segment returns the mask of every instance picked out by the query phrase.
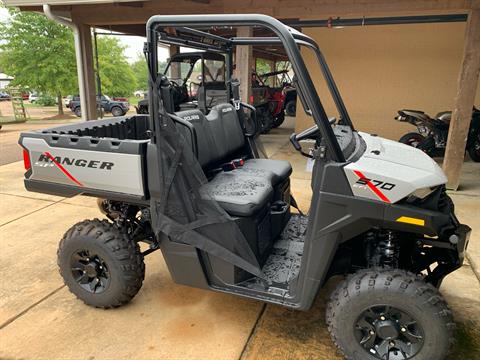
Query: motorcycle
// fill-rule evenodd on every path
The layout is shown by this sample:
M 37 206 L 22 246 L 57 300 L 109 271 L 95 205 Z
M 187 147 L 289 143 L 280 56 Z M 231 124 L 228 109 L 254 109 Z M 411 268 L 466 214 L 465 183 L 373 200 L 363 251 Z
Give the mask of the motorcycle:
M 410 132 L 402 136 L 399 140 L 399 142 L 421 149 L 431 157 L 436 157 L 443 156 L 445 151 L 452 112 L 448 111 L 440 112 L 433 118 L 424 112 L 419 110 L 411 110 L 405 109 L 399 111 L 395 119 L 402 122 L 407 122 L 417 127 L 418 132 Z M 480 162 L 480 110 L 474 107 L 472 113 L 472 117 L 468 134 L 466 148 L 472 160 L 476 162 Z

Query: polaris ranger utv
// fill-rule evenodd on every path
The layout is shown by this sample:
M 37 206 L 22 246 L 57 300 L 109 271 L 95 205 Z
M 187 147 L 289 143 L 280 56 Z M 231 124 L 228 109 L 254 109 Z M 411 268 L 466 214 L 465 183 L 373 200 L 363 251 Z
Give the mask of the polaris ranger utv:
M 84 194 L 101 198 L 101 208 L 108 219 L 82 221 L 70 228 L 61 240 L 58 255 L 60 273 L 72 293 L 91 306 L 109 308 L 128 303 L 140 289 L 144 276 L 144 256 L 160 248 L 174 282 L 200 288 L 229 293 L 301 310 L 309 310 L 320 287 L 333 275 L 347 275 L 333 293 L 327 307 L 326 320 L 334 342 L 349 359 L 442 359 L 452 342 L 454 325 L 451 312 L 438 290 L 443 278 L 462 265 L 470 231 L 468 226 L 460 224 L 454 214 L 454 207 L 445 190 L 446 177 L 436 163 L 420 150 L 355 130 L 346 108 L 318 46 L 312 39 L 268 16 L 246 14 L 242 15 L 201 15 L 155 16 L 148 21 L 146 51 L 149 70 L 149 115 L 94 121 L 23 133 L 19 139 L 25 156 L 25 185 L 28 190 L 66 196 Z M 289 211 L 295 203 L 290 193 L 291 165 L 286 161 L 260 158 L 259 128 L 252 107 L 239 101 L 238 82 L 232 79 L 232 49 L 238 45 L 283 45 L 296 73 L 295 85 L 304 108 L 315 123 L 312 127 L 290 138 L 295 149 L 314 160 L 311 185 L 313 194 L 309 215 Z M 157 47 L 161 42 L 226 53 L 226 85 L 230 101 L 214 106 L 206 116 L 198 109 L 175 112 L 172 96 L 172 84 L 158 71 Z M 328 118 L 300 53 L 300 46 L 314 52 L 340 115 L 340 119 Z M 205 30 L 233 26 L 265 27 L 272 35 L 268 37 L 221 37 Z M 300 142 L 307 139 L 315 145 L 311 152 L 303 150 Z M 141 252 L 139 242 L 147 243 L 149 248 Z M 176 27 L 175 35 L 165 31 Z

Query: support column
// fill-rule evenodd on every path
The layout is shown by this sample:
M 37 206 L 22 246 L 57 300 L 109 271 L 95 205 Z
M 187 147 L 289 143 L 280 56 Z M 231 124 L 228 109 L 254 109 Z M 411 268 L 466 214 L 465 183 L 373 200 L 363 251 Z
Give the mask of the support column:
M 85 97 L 84 102 L 81 102 L 82 116 L 82 120 L 93 120 L 97 119 L 97 110 L 95 86 L 95 79 L 93 61 L 93 52 L 91 31 L 90 26 L 83 24 L 77 24 L 78 30 L 78 37 L 74 40 L 79 43 L 76 47 L 76 51 L 80 51 L 77 57 L 80 57 L 83 76 L 83 81 L 79 80 L 79 88 L 84 87 L 80 89 L 80 98 Z
M 269 66 L 270 69 L 269 72 L 274 72 L 275 70 L 275 60 L 273 60 L 267 59 L 266 62 Z M 276 76 L 271 79 L 270 78 L 271 83 L 270 86 L 274 87 L 278 86 L 276 84 L 276 82 L 277 77 Z
M 181 67 L 179 63 L 171 63 L 171 70 L 170 72 L 171 78 L 177 79 L 181 78 Z M 171 57 L 176 54 L 180 53 L 180 47 L 176 45 L 170 45 L 169 48 L 169 56 Z
M 443 168 L 448 178 L 447 189 L 457 190 L 460 182 L 461 171 L 464 160 L 465 150 L 470 122 L 474 103 L 480 70 L 480 7 L 470 11 L 467 22 L 465 35 L 463 57 L 459 74 L 454 108 L 451 119 Z
M 235 76 L 240 82 L 240 97 L 243 102 L 249 103 L 250 98 L 251 94 L 251 82 L 252 70 L 254 67 L 254 63 L 252 46 L 248 45 L 236 46 L 235 63 L 236 64 L 235 71 Z M 253 36 L 253 31 L 251 27 L 237 27 L 237 37 L 249 37 Z

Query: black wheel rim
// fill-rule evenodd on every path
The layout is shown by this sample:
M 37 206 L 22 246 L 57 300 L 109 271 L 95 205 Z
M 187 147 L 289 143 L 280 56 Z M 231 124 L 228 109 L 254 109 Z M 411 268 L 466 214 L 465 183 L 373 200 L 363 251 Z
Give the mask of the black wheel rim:
M 479 156 L 480 158 L 480 133 L 479 133 L 476 140 L 475 141 L 473 145 L 474 150 L 478 158 Z
M 110 283 L 110 274 L 107 266 L 105 262 L 98 254 L 86 249 L 81 249 L 72 254 L 71 259 L 71 271 L 74 279 L 80 287 L 89 292 L 95 294 L 103 293 L 108 287 Z
M 423 330 L 415 318 L 404 311 L 391 306 L 383 305 L 376 305 L 367 309 L 359 316 L 354 329 L 356 338 L 358 342 L 370 355 L 383 360 L 401 360 L 413 358 L 421 349 L 424 343 L 424 334 Z
M 416 137 L 412 137 L 407 140 L 407 145 L 414 147 L 417 147 L 423 139 L 424 138 Z

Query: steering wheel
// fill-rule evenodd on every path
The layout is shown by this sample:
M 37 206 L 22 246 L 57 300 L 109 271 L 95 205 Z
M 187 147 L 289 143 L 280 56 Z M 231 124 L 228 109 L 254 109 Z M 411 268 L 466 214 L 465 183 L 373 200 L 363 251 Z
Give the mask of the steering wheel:
M 176 82 L 172 80 L 171 79 L 170 84 L 172 88 L 172 93 L 175 106 L 176 106 L 184 102 L 188 99 L 188 92 L 186 88 L 182 85 L 180 85 Z
M 317 124 L 316 124 L 311 127 L 303 131 L 298 134 L 292 133 L 290 137 L 290 141 L 295 149 L 295 150 L 299 152 L 304 156 L 310 158 L 314 158 L 311 154 L 304 152 L 300 143 L 300 141 L 307 140 L 315 140 L 318 145 L 321 139 L 321 133 L 319 128 Z M 337 119 L 333 117 L 329 119 L 330 125 L 334 125 Z

